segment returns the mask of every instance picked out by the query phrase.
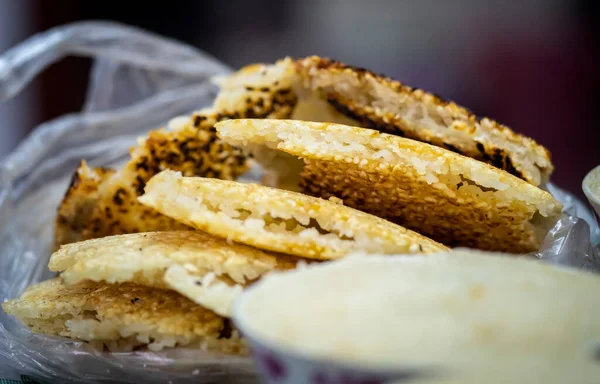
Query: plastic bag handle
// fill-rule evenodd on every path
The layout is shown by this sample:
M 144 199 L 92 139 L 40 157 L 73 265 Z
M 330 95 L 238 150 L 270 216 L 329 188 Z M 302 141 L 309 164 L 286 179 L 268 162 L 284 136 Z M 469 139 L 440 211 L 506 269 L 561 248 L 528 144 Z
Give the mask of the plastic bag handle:
M 69 55 L 90 57 L 95 58 L 83 113 L 64 116 L 40 125 L 17 146 L 0 164 L 0 170 L 10 182 L 23 177 L 39 166 L 46 156 L 59 154 L 62 150 L 83 145 L 84 136 L 89 143 L 111 134 L 102 130 L 122 128 L 122 135 L 133 133 L 143 121 L 153 122 L 152 116 L 168 113 L 180 113 L 188 105 L 193 105 L 195 98 L 202 99 L 208 91 L 209 79 L 213 76 L 231 72 L 229 67 L 206 53 L 177 41 L 166 38 L 135 28 L 111 22 L 79 22 L 54 28 L 29 38 L 0 56 L 0 102 L 15 96 L 38 74 L 51 64 Z M 127 103 L 122 98 L 123 94 L 134 89 L 138 91 Z M 122 84 L 123 74 L 119 75 L 116 71 L 129 71 L 125 77 L 130 82 Z M 115 124 L 114 119 L 119 115 L 122 119 L 122 124 Z M 71 135 L 76 130 L 84 130 L 85 134 Z M 148 129 L 157 127 L 148 124 Z
M 69 55 L 99 57 L 127 63 L 140 68 L 168 71 L 185 77 L 196 78 L 209 76 L 230 71 L 230 68 L 204 53 L 191 47 L 160 36 L 114 22 L 80 22 L 57 27 L 33 36 L 5 52 L 0 58 L 0 102 L 15 96 L 39 73 L 55 62 Z M 202 67 L 197 65 L 199 58 L 203 63 Z

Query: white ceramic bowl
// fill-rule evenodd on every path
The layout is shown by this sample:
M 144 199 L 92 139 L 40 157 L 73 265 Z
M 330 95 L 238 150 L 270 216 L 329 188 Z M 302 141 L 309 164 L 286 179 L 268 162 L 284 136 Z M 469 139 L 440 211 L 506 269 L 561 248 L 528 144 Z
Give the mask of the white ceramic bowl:
M 327 384 L 432 383 L 457 384 L 524 382 L 562 383 L 567 382 L 593 383 L 600 375 L 600 365 L 595 361 L 600 339 L 600 323 L 594 320 L 600 315 L 600 277 L 579 271 L 554 267 L 532 259 L 462 250 L 456 250 L 450 253 L 424 256 L 359 256 L 266 276 L 237 298 L 233 307 L 233 322 L 249 342 L 255 362 L 266 383 L 291 384 Z
M 600 165 L 590 171 L 586 176 L 583 181 L 582 186 L 583 191 L 594 210 L 599 224 L 600 226 Z
M 234 304 L 233 311 L 234 322 L 237 328 L 249 343 L 255 364 L 264 382 L 271 384 L 375 384 L 412 382 L 415 377 L 430 375 L 433 371 L 424 371 L 409 367 L 390 370 L 385 370 L 363 366 L 354 366 L 338 361 L 323 359 L 318 359 L 295 351 L 291 351 L 279 345 L 261 339 L 248 330 L 243 317 L 240 313 L 240 309 L 254 288 L 250 287 L 245 292 Z

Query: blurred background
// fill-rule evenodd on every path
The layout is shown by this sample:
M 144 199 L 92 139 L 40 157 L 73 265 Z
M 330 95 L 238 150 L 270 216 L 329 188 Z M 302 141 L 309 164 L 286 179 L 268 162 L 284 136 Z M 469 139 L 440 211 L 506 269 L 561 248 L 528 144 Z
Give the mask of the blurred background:
M 478 114 L 492 117 L 533 138 L 550 149 L 557 168 L 552 181 L 580 195 L 580 182 L 587 171 L 600 162 L 600 131 L 596 106 L 598 13 L 591 0 L 452 0 L 369 0 L 259 0 L 143 2 L 89 1 L 0 0 L 0 53 L 35 33 L 69 22 L 92 19 L 112 20 L 130 24 L 186 42 L 211 54 L 234 67 L 261 61 L 273 61 L 287 55 L 298 56 L 316 54 L 374 70 L 415 86 L 431 91 L 465 105 Z M 27 133 L 40 122 L 81 109 L 90 62 L 82 58 L 70 58 L 53 66 L 15 99 L 0 105 L 0 158 L 10 152 Z

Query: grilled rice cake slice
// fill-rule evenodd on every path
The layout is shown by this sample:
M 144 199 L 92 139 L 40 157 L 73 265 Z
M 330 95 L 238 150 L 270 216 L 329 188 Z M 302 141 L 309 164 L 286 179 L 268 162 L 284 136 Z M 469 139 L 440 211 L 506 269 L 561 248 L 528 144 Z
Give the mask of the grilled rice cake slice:
M 297 61 L 297 67 L 306 87 L 320 91 L 335 108 L 341 113 L 358 121 L 361 126 L 376 129 L 382 132 L 403 136 L 437 145 L 493 165 L 537 186 L 546 182 L 553 170 L 549 151 L 532 139 L 516 133 L 506 126 L 488 118 L 480 118 L 465 108 L 427 92 L 405 85 L 400 82 L 364 69 L 350 66 L 333 60 L 312 56 Z
M 172 130 L 161 129 L 150 132 L 147 137 L 139 140 L 138 146 L 132 149 L 128 163 L 119 171 L 103 171 L 100 178 L 88 176 L 92 171 L 83 164 L 76 170 L 74 181 L 62 202 L 57 214 L 55 234 L 55 249 L 65 243 L 118 234 L 153 231 L 186 229 L 186 227 L 137 203 L 137 197 L 142 194 L 145 183 L 154 175 L 164 169 L 172 169 L 180 171 L 184 174 L 229 179 L 235 179 L 249 169 L 249 160 L 239 149 L 229 146 L 217 137 L 213 126 L 215 122 L 229 117 L 222 114 L 206 111 L 199 112 L 188 118 L 187 122 L 178 125 Z M 87 195 L 86 190 L 93 189 L 93 198 Z M 86 184 L 93 184 L 90 189 Z
M 2 306 L 5 312 L 20 320 L 34 332 L 49 335 L 60 336 L 102 344 L 110 350 L 130 350 L 134 348 L 146 347 L 151 350 L 159 350 L 165 347 L 185 346 L 227 353 L 239 353 L 245 351 L 243 343 L 229 321 L 175 292 L 133 284 L 107 284 L 88 281 L 73 285 L 65 285 L 59 277 L 29 287 L 20 298 L 5 302 Z
M 63 280 L 68 284 L 76 284 L 86 280 L 111 283 L 134 283 L 162 289 L 173 289 L 199 304 L 223 316 L 229 316 L 233 300 L 242 292 L 243 288 L 270 271 L 294 269 L 300 259 L 291 256 L 267 252 L 241 244 L 230 244 L 224 239 L 199 231 L 163 231 L 109 236 L 102 238 L 88 240 L 63 246 L 50 257 L 49 266 L 50 271 L 60 272 Z
M 343 200 L 344 204 L 384 218 L 421 233 L 451 247 L 457 246 L 518 253 L 524 253 L 537 250 L 543 237 L 561 214 L 561 204 L 548 193 L 506 172 L 482 162 L 432 145 L 371 130 L 334 124 L 297 121 L 248 119 L 226 121 L 216 125 L 219 135 L 232 145 L 252 144 L 282 151 L 302 159 L 305 165 L 301 175 L 301 189 L 308 194 L 325 198 L 333 196 Z
M 166 170 L 151 179 L 146 186 L 144 195 L 139 198 L 142 203 L 189 226 L 238 242 L 267 250 L 314 259 L 336 259 L 354 251 L 378 252 L 387 254 L 404 253 L 430 253 L 448 249 L 442 245 L 416 233 L 377 217 L 344 206 L 336 202 L 255 184 L 245 184 L 229 181 L 182 176 L 177 172 Z
M 532 139 L 514 132 L 506 126 L 488 118 L 481 118 L 453 102 L 444 100 L 435 95 L 361 68 L 357 68 L 329 59 L 312 56 L 295 60 L 288 57 L 271 65 L 254 65 L 243 68 L 228 78 L 221 78 L 217 83 L 223 88 L 215 103 L 218 108 L 240 108 L 245 104 L 271 103 L 273 93 L 280 89 L 290 90 L 289 101 L 285 109 L 288 116 L 282 115 L 256 114 L 240 115 L 240 118 L 284 118 L 321 122 L 330 122 L 375 129 L 387 133 L 406 137 L 436 145 L 496 166 L 536 186 L 544 185 L 554 169 L 549 151 Z M 291 105 L 292 113 L 287 113 Z

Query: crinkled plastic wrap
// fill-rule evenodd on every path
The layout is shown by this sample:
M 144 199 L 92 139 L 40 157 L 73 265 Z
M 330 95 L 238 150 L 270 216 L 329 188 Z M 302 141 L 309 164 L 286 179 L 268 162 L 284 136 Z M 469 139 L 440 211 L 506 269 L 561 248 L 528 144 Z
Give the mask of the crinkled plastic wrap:
M 19 296 L 28 285 L 49 278 L 51 274 L 46 267 L 52 243 L 54 216 L 74 170 L 82 157 L 95 167 L 123 162 L 138 136 L 165 125 L 170 119 L 210 105 L 218 90 L 209 83 L 210 77 L 230 71 L 228 67 L 194 48 L 131 28 L 113 24 L 99 23 L 81 23 L 58 28 L 29 39 L 0 57 L 0 101 L 12 97 L 48 65 L 68 55 L 91 56 L 94 60 L 86 103 L 81 113 L 62 117 L 39 126 L 17 149 L 0 163 L 0 301 Z M 0 310 L 0 373 L 6 364 L 16 372 L 55 382 L 59 379 L 85 383 L 102 381 L 162 383 L 173 382 L 254 382 L 257 375 L 250 359 L 216 355 L 196 350 L 174 349 L 156 353 L 146 352 L 103 354 L 92 349 L 85 343 L 33 334 L 12 318 Z
M 0 301 L 19 296 L 28 285 L 52 277 L 47 267 L 53 232 L 53 220 L 72 173 L 82 158 L 94 166 L 109 166 L 123 162 L 137 136 L 164 125 L 172 118 L 210 105 L 217 91 L 209 82 L 210 77 L 230 71 L 228 67 L 194 48 L 131 28 L 108 23 L 80 23 L 51 30 L 28 40 L 0 57 L 0 102 L 14 96 L 48 65 L 68 55 L 91 56 L 94 60 L 86 103 L 81 113 L 65 116 L 41 125 L 12 153 L 0 163 Z M 251 359 L 210 354 L 205 352 L 180 348 L 155 352 L 103 353 L 94 350 L 84 343 L 34 334 L 0 310 L 0 368 L 7 365 L 17 372 L 43 379 L 89 382 L 108 381 L 123 382 L 254 382 L 257 378 Z M 600 244 L 600 231 L 594 222 L 591 211 L 577 198 L 554 186 L 550 189 L 565 205 L 565 213 L 558 224 L 549 234 L 537 256 L 548 262 L 600 271 L 599 250 L 591 244 Z

